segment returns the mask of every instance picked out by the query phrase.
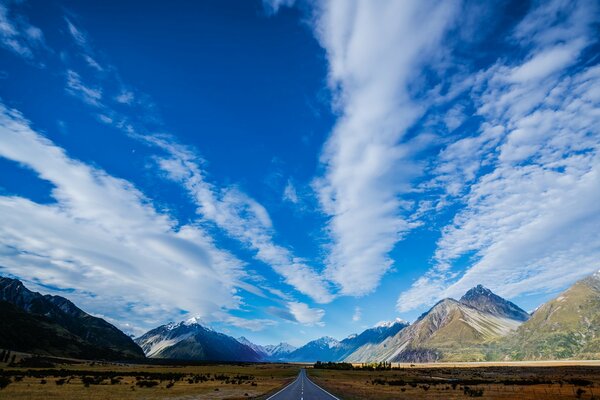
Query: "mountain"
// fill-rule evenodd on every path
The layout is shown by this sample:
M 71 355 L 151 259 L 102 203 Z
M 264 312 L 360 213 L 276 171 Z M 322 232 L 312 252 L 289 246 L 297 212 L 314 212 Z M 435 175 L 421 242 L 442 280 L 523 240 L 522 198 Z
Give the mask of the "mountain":
M 477 285 L 477 286 L 469 290 L 466 294 L 461 297 L 460 302 L 470 306 L 480 311 L 494 315 L 520 321 L 527 321 L 530 316 L 528 313 L 513 303 L 502 298 L 481 285 Z
M 261 361 L 261 355 L 246 344 L 241 343 L 232 337 L 215 331 L 200 324 L 196 317 L 183 322 L 167 324 L 151 330 L 135 340 L 142 348 L 147 356 L 153 358 L 161 358 L 187 360 L 216 361 L 245 361 L 254 362 Z
M 2 324 L 0 328 L 1 347 L 16 350 L 58 356 L 115 360 L 140 358 L 144 357 L 143 351 L 131 338 L 109 323 L 100 318 L 94 317 L 84 312 L 69 300 L 59 296 L 43 295 L 29 290 L 18 280 L 0 276 L 0 299 L 2 303 Z
M 537 360 L 570 358 L 585 359 L 600 359 L 600 271 L 591 276 L 577 282 L 557 297 L 539 307 L 533 314 L 530 319 L 518 328 L 515 333 L 505 338 L 499 342 L 498 356 L 516 360 Z
M 327 336 L 311 341 L 292 352 L 287 356 L 286 361 L 303 362 L 326 361 L 335 361 L 339 360 L 341 355 L 346 351 L 346 347 L 339 341 L 331 337 Z
M 297 349 L 296 347 L 284 342 L 282 342 L 277 345 L 269 345 L 263 346 L 268 355 L 270 360 L 278 361 L 285 360 L 288 355 Z
M 365 344 L 344 359 L 349 362 L 377 362 L 382 361 L 405 362 L 467 361 L 480 361 L 486 358 L 485 344 L 514 331 L 523 321 L 511 317 L 521 318 L 518 307 L 514 309 L 503 299 L 482 287 L 473 288 L 459 301 L 452 299 L 444 299 L 418 318 L 416 322 L 378 344 Z M 482 307 L 481 311 L 474 306 Z
M 324 337 L 310 342 L 289 354 L 285 359 L 289 361 L 302 361 L 306 362 L 319 361 L 342 361 L 360 347 L 369 344 L 377 344 L 389 337 L 395 335 L 400 331 L 408 326 L 406 322 L 400 319 L 392 321 L 380 323 L 374 327 L 368 329 L 357 335 L 352 335 L 345 339 L 338 341 L 330 337 Z
M 383 321 L 379 323 L 374 327 L 368 329 L 357 335 L 343 340 L 342 343 L 348 343 L 354 348 L 353 351 L 362 346 L 369 343 L 376 344 L 381 342 L 389 337 L 393 336 L 403 329 L 409 326 L 407 322 L 399 318 L 392 321 Z
M 289 353 L 293 352 L 296 348 L 289 344 L 283 342 L 277 345 L 269 345 L 263 346 L 255 344 L 243 336 L 242 336 L 237 339 L 237 341 L 253 349 L 256 353 L 260 355 L 263 361 L 280 361 L 284 360 L 288 357 Z
M 240 343 L 245 345 L 249 347 L 253 350 L 260 356 L 262 360 L 266 360 L 268 359 L 270 355 L 267 351 L 264 346 L 259 345 L 252 342 L 242 335 L 241 337 L 237 338 L 236 340 Z

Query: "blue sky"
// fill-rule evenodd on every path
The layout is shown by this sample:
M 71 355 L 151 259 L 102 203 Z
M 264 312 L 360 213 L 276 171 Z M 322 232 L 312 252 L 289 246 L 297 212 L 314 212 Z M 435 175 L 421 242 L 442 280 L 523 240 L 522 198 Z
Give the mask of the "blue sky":
M 458 297 L 480 282 L 530 311 L 578 279 L 600 269 L 600 124 L 599 7 L 596 1 L 492 2 L 434 1 L 269 1 L 140 2 L 0 1 L 0 274 L 17 277 L 36 290 L 65 295 L 87 310 L 136 335 L 160 324 L 196 316 L 216 329 L 263 344 L 285 341 L 297 345 L 326 334 L 340 339 L 381 321 L 400 317 L 411 321 L 443 297 Z

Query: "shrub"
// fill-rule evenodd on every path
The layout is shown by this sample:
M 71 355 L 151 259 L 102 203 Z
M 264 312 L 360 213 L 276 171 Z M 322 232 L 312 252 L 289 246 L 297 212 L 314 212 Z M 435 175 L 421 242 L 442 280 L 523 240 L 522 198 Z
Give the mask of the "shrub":
M 148 380 L 141 380 L 136 382 L 136 385 L 141 388 L 150 388 L 158 385 L 159 383 L 158 381 Z
M 11 379 L 9 377 L 1 376 L 0 377 L 0 390 L 5 388 L 6 387 L 11 383 L 12 383 Z
M 483 397 L 484 390 L 482 389 L 473 389 L 467 386 L 465 386 L 463 390 L 464 394 L 469 396 L 470 397 Z

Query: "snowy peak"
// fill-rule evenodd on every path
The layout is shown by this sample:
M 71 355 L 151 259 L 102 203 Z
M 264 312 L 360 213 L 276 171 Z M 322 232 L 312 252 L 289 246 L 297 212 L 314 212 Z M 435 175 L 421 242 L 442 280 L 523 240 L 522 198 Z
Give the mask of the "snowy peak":
M 244 336 L 242 336 L 237 339 L 237 341 L 253 349 L 256 353 L 260 355 L 263 361 L 277 361 L 284 360 L 290 352 L 292 352 L 297 349 L 293 346 L 283 342 L 277 345 L 268 345 L 264 346 L 256 344 L 252 342 Z
M 237 338 L 237 341 L 251 348 L 258 354 L 263 358 L 267 359 L 269 355 L 264 346 L 256 344 L 252 342 L 242 335 L 241 337 Z
M 262 355 L 252 347 L 229 336 L 201 325 L 199 318 L 192 318 L 178 323 L 170 323 L 151 330 L 135 340 L 142 348 L 147 356 L 153 358 L 163 358 L 187 360 L 230 361 L 261 361 Z
M 460 303 L 465 304 L 483 312 L 491 314 L 495 316 L 507 318 L 519 321 L 525 321 L 529 319 L 530 315 L 525 311 L 513 303 L 493 293 L 492 291 L 481 285 L 477 285 L 477 286 L 467 291 L 460 300 Z
M 334 348 L 339 346 L 340 342 L 334 338 L 329 336 L 325 336 L 320 338 L 313 341 L 312 343 L 323 347 Z
M 282 342 L 277 345 L 270 345 L 264 346 L 265 351 L 271 356 L 282 357 L 280 356 L 286 355 L 296 350 L 297 349 L 296 347 L 284 342 Z
M 400 318 L 396 318 L 396 319 L 389 321 L 381 321 L 377 323 L 374 327 L 375 328 L 389 328 L 397 324 L 401 324 L 408 325 L 408 322 Z

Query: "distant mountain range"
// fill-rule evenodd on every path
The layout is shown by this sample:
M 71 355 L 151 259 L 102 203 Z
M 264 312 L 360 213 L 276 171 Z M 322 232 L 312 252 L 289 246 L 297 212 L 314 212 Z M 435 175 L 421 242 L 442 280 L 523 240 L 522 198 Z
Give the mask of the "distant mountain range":
M 600 359 L 600 272 L 576 283 L 556 298 L 542 305 L 531 315 L 513 303 L 502 298 L 481 285 L 474 287 L 458 300 L 448 298 L 440 301 L 411 325 L 400 319 L 382 323 L 339 341 L 330 337 L 322 337 L 297 348 L 286 343 L 264 346 L 253 343 L 245 337 L 234 338 L 203 325 L 200 320 L 193 318 L 182 322 L 163 325 L 151 330 L 134 341 L 115 327 L 103 320 L 89 315 L 64 298 L 31 292 L 17 280 L 0 277 L 0 348 L 60 356 L 97 359 L 121 359 L 146 357 L 189 360 L 265 362 L 312 362 L 316 361 L 377 362 L 383 361 L 396 362 L 535 360 L 570 358 L 587 359 Z
M 522 321 L 512 318 L 513 313 L 521 318 L 524 311 L 511 303 L 509 307 L 501 306 L 507 301 L 497 296 L 491 297 L 489 290 L 479 286 L 472 289 L 459 301 L 452 299 L 443 299 L 427 312 L 420 316 L 415 323 L 405 329 L 377 344 L 370 344 L 363 346 L 348 356 L 346 360 L 352 362 L 374 362 L 378 361 L 405 362 L 464 361 L 480 361 L 485 358 L 479 347 L 482 343 L 504 336 L 518 328 Z M 471 304 L 485 304 L 484 310 L 477 309 Z M 492 313 L 491 309 L 502 311 Z
M 92 359 L 123 360 L 127 359 L 144 358 L 144 352 L 131 338 L 103 319 L 91 316 L 63 297 L 40 294 L 29 290 L 18 280 L 0 276 L 0 344 L 0 348 L 56 356 Z
M 312 341 L 292 352 L 287 356 L 286 360 L 299 362 L 304 361 L 331 361 L 335 362 L 344 360 L 362 346 L 381 342 L 389 337 L 393 336 L 409 325 L 403 320 L 397 320 L 386 323 L 380 324 L 378 326 L 368 329 L 357 335 L 353 335 L 340 341 L 330 337 L 323 337 L 316 340 Z
M 285 361 L 289 354 L 296 350 L 296 347 L 284 342 L 282 342 L 277 345 L 268 345 L 264 346 L 255 344 L 250 341 L 243 336 L 237 339 L 239 342 L 250 347 L 260 356 L 263 361 Z

